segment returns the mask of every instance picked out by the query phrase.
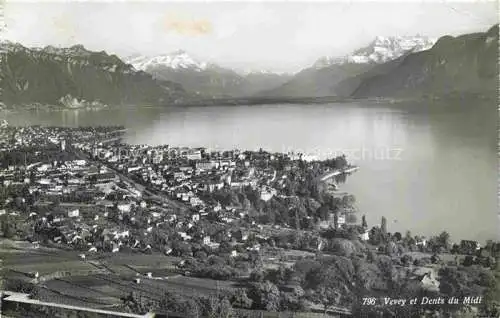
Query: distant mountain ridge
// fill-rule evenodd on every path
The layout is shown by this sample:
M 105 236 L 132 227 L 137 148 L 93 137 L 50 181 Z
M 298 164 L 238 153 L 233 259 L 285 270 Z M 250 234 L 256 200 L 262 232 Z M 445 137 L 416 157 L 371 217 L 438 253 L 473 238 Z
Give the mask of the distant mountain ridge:
M 445 36 L 436 40 L 423 37 L 377 37 L 369 46 L 355 51 L 347 57 L 333 58 L 324 57 L 318 60 L 312 67 L 305 69 L 279 88 L 260 92 L 257 96 L 270 97 L 322 97 L 333 96 L 349 98 L 389 97 L 412 98 L 447 96 L 459 94 L 468 94 L 492 97 L 496 95 L 498 87 L 498 24 L 486 31 L 454 37 Z
M 200 71 L 207 69 L 211 65 L 206 62 L 200 62 L 191 57 L 186 51 L 182 50 L 178 50 L 168 54 L 160 55 L 151 57 L 138 55 L 134 57 L 125 58 L 126 62 L 132 65 L 136 70 L 147 71 L 160 65 L 166 67 L 173 69 L 190 69 Z
M 417 52 L 429 49 L 433 46 L 437 39 L 418 35 L 416 36 L 378 36 L 367 46 L 359 49 L 344 57 L 323 57 L 317 60 L 314 66 L 320 68 L 330 66 L 334 64 L 355 63 L 365 64 L 372 63 L 378 64 L 387 62 L 398 58 L 410 52 Z
M 307 68 L 301 71 L 288 81 L 279 87 L 272 89 L 268 89 L 258 92 L 255 96 L 264 97 L 276 97 L 274 98 L 286 97 L 301 98 L 333 96 L 337 95 L 335 90 L 337 84 L 347 78 L 361 74 L 371 68 L 372 64 L 347 63 L 342 64 L 333 64 L 329 66 L 319 68 L 315 67 Z
M 257 94 L 260 96 L 272 96 L 277 97 L 281 96 L 294 97 L 319 97 L 344 95 L 345 88 L 340 93 L 336 85 L 349 78 L 357 76 L 377 65 L 396 59 L 410 52 L 421 51 L 429 48 L 434 44 L 435 40 L 424 36 L 387 36 L 389 37 L 378 36 L 369 44 L 365 47 L 359 49 L 346 56 L 338 57 L 331 57 L 327 56 L 319 58 L 312 66 L 303 70 L 295 75 L 291 80 L 279 87 L 274 89 L 268 89 Z
M 401 97 L 440 96 L 454 94 L 469 94 L 485 96 L 496 96 L 498 87 L 498 45 L 499 29 L 497 24 L 485 32 L 467 34 L 455 37 L 449 36 L 441 37 L 431 49 L 416 53 L 409 54 L 392 67 L 387 67 L 376 74 L 365 74 L 358 86 L 351 94 L 355 97 Z
M 232 103 L 265 100 L 299 100 L 303 98 L 333 97 L 340 98 L 395 97 L 399 98 L 467 94 L 486 96 L 496 96 L 498 85 L 498 23 L 487 31 L 457 36 L 443 36 L 436 41 L 423 37 L 378 37 L 366 47 L 360 49 L 345 57 L 320 59 L 313 65 L 293 75 L 265 71 L 241 72 L 212 63 L 198 61 L 184 51 L 152 57 L 135 56 L 124 60 L 104 52 L 93 52 L 80 45 L 64 48 L 49 46 L 42 48 L 28 48 L 18 43 L 0 41 L 0 107 L 6 106 L 40 104 L 65 106 L 70 105 L 84 105 L 88 102 L 93 105 L 137 105 L 144 104 L 153 105 L 180 104 L 203 100 L 227 99 Z
M 58 48 L 50 46 L 43 48 L 28 48 L 17 43 L 5 42 L 0 42 L 0 101 L 6 105 L 23 105 L 36 103 L 40 104 L 61 105 L 61 99 L 71 97 L 77 100 L 96 101 L 111 105 L 120 104 L 156 104 L 173 103 L 180 100 L 186 96 L 184 89 L 178 84 L 172 82 L 154 80 L 152 76 L 144 72 L 138 71 L 115 55 L 109 55 L 105 52 L 95 52 L 87 50 L 81 45 L 77 45 L 67 48 Z
M 143 56 L 138 56 L 125 58 L 126 62 L 131 64 L 135 69 L 144 71 L 150 74 L 157 79 L 175 82 L 180 84 L 187 90 L 195 94 L 206 98 L 250 96 L 261 90 L 271 87 L 277 87 L 292 77 L 286 74 L 278 74 L 264 71 L 260 72 L 250 72 L 246 74 L 229 68 L 222 67 L 214 63 L 204 62 L 198 60 L 189 55 L 185 50 L 179 50 L 171 53 L 151 57 Z

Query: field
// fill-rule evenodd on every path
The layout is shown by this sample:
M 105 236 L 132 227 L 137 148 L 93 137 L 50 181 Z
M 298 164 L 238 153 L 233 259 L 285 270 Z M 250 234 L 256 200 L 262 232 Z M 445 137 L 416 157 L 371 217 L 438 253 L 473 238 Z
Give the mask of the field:
M 39 300 L 56 302 L 71 305 L 105 309 L 115 308 L 121 306 L 123 298 L 133 292 L 152 300 L 160 300 L 167 291 L 188 296 L 209 296 L 221 291 L 233 291 L 238 288 L 237 283 L 183 276 L 176 273 L 176 263 L 181 259 L 160 254 L 129 254 L 121 253 L 102 255 L 88 255 L 84 261 L 79 257 L 80 253 L 40 247 L 36 249 L 29 244 L 23 243 L 2 241 L 0 245 L 0 259 L 2 259 L 4 274 L 8 271 L 17 277 L 27 281 L 32 281 L 33 277 L 27 274 L 38 272 L 41 278 L 38 283 L 40 290 L 38 296 Z M 152 279 L 145 276 L 149 271 L 154 275 Z M 135 283 L 135 278 L 140 278 L 140 283 Z
M 99 274 L 97 275 L 66 277 L 48 281 L 42 284 L 44 298 L 48 297 L 48 299 L 42 299 L 77 305 L 81 305 L 83 302 L 87 306 L 95 308 L 109 308 L 117 304 L 122 304 L 122 298 L 134 293 L 153 301 L 160 301 L 164 296 L 165 292 L 169 292 L 189 296 L 207 296 L 216 294 L 219 291 L 226 291 L 231 292 L 239 287 L 235 283 L 224 281 L 215 281 L 177 275 L 164 280 L 148 279 L 142 276 L 140 283 L 136 283 L 132 277 L 122 277 L 114 275 L 109 275 Z
M 462 254 L 440 253 L 439 255 L 439 259 L 446 264 L 450 263 L 450 262 L 454 264 L 459 263 L 459 264 L 463 262 L 467 255 Z M 404 254 L 411 256 L 413 260 L 418 259 L 427 258 L 431 258 L 433 254 L 429 253 L 417 252 L 408 252 Z
M 269 253 L 263 256 L 263 267 L 266 269 L 276 269 L 282 266 L 289 267 L 293 267 L 296 261 L 296 260 L 303 259 L 311 258 L 315 256 L 315 254 L 311 252 L 298 250 L 288 249 L 290 250 L 281 249 L 280 251 L 276 251 L 276 253 Z

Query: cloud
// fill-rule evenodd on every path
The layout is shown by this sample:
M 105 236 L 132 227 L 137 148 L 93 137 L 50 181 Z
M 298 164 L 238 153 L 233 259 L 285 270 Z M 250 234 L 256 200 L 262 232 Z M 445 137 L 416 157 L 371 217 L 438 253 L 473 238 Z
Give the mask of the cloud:
M 168 13 L 162 18 L 161 23 L 163 29 L 167 32 L 171 32 L 176 33 L 183 36 L 199 36 L 211 34 L 213 31 L 213 27 L 212 23 L 208 20 L 204 19 L 199 19 L 191 18 L 174 13 Z

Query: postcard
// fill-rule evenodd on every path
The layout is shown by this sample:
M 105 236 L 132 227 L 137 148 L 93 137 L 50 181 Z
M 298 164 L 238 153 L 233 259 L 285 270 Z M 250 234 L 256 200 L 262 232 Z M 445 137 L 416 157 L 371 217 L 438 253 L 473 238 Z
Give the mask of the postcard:
M 0 317 L 462 317 L 496 317 L 500 315 L 498 177 L 498 3 L 494 1 L 189 1 L 122 1 L 0 0 Z

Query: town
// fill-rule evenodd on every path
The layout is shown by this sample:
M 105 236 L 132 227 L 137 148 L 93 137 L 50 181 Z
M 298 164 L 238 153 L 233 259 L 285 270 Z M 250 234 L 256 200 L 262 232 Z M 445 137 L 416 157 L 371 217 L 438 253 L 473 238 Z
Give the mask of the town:
M 366 311 L 385 312 L 385 307 L 364 307 L 361 298 L 423 294 L 430 296 L 472 292 L 480 293 L 465 296 L 483 296 L 486 301 L 475 307 L 455 307 L 454 311 L 478 311 L 489 313 L 496 309 L 495 278 L 491 271 L 496 269 L 500 245 L 490 241 L 483 248 L 476 242 L 463 240 L 458 244 L 452 244 L 446 231 L 430 239 L 409 233 L 388 232 L 386 220 L 370 228 L 358 209 L 354 196 L 341 190 L 343 182 L 359 168 L 349 164 L 344 156 L 323 160 L 302 154 L 239 150 L 215 151 L 205 148 L 187 148 L 125 144 L 122 139 L 126 131 L 123 127 L 68 128 L 35 126 L 12 127 L 3 121 L 0 131 L 0 209 L 4 290 L 29 294 L 31 298 L 47 302 L 60 302 L 68 305 L 130 312 L 140 314 L 151 312 L 173 312 L 192 317 L 193 306 L 199 312 L 205 298 L 217 294 L 216 316 L 250 316 L 261 311 L 301 312 L 347 316 Z M 432 307 L 398 309 L 398 316 L 439 309 Z M 456 281 L 462 271 L 470 275 L 470 281 L 463 286 Z M 200 297 L 195 305 L 184 297 L 193 296 Z M 12 254 L 12 248 L 24 254 Z

